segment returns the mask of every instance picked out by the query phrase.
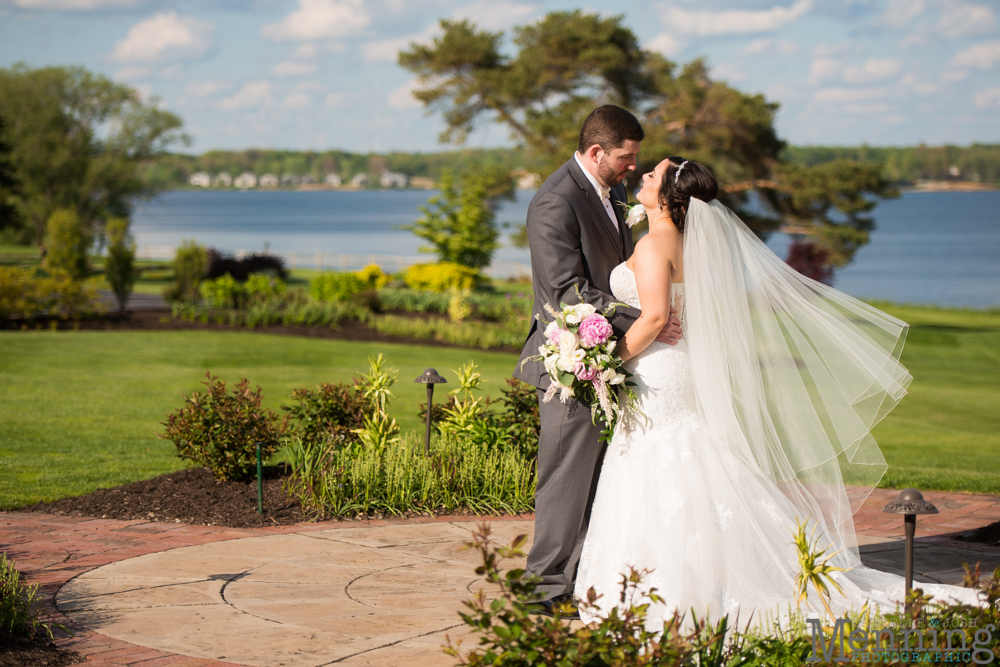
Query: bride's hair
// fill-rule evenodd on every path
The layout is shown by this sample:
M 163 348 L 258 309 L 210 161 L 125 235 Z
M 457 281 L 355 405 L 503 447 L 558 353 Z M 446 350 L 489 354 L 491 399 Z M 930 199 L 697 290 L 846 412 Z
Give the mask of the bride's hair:
M 658 198 L 660 206 L 667 209 L 676 228 L 683 234 L 689 200 L 692 196 L 708 203 L 718 196 L 718 183 L 709 170 L 702 164 L 694 161 L 687 161 L 681 157 L 671 156 L 659 189 Z

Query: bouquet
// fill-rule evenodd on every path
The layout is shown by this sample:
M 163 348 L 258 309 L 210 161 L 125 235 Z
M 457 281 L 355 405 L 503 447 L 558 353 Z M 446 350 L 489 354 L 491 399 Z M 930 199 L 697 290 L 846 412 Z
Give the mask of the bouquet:
M 608 316 L 618 304 L 612 304 L 604 314 L 598 313 L 595 307 L 586 303 L 573 305 L 561 304 L 561 312 L 546 304 L 545 309 L 553 318 L 545 330 L 547 342 L 539 348 L 539 355 L 529 358 L 533 360 L 541 360 L 552 381 L 542 400 L 547 403 L 558 394 L 561 402 L 565 403 L 574 398 L 590 406 L 593 421 L 600 413 L 608 427 L 603 433 L 602 440 L 609 440 L 618 421 L 628 412 L 637 413 L 637 397 L 633 388 L 636 384 L 626 380 L 630 375 L 623 367 L 623 361 L 613 353 L 617 344 Z

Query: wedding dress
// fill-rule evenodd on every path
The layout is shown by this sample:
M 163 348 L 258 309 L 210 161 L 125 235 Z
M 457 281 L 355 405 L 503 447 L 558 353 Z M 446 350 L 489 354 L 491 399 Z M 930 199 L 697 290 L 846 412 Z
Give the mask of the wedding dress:
M 798 521 L 807 521 L 828 555 L 836 553 L 831 563 L 848 571 L 833 574 L 844 595 L 831 588 L 831 609 L 838 615 L 869 603 L 892 611 L 904 598 L 904 578 L 862 566 L 850 517 L 885 471 L 884 460 L 869 433 L 872 426 L 901 398 L 911 377 L 897 363 L 907 325 L 824 285 L 799 276 L 770 252 L 734 214 L 717 201 L 707 204 L 693 199 L 686 223 L 684 255 L 686 282 L 672 285 L 671 303 L 678 312 L 685 338 L 674 346 L 656 342 L 625 364 L 637 385 L 641 416 L 620 424 L 606 451 L 578 571 L 575 596 L 584 601 L 591 586 L 600 595 L 595 612 L 581 607 L 581 617 L 589 623 L 621 603 L 622 577 L 631 568 L 647 571 L 642 588 L 655 587 L 665 603 L 650 606 L 647 627 L 656 631 L 676 611 L 748 621 L 782 618 L 796 608 L 798 553 L 791 541 Z M 610 276 L 615 298 L 640 309 L 634 272 L 623 263 Z M 919 584 L 929 595 L 976 604 L 976 591 L 949 586 Z M 824 608 L 810 585 L 803 613 L 819 614 Z

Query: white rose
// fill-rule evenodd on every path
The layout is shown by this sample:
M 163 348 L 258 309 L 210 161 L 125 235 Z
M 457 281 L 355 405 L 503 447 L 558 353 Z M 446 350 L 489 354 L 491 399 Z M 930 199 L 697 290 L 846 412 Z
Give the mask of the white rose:
M 596 308 L 590 304 L 582 303 L 567 308 L 566 321 L 569 324 L 580 324 L 584 318 L 593 313 L 596 312 Z
M 558 356 L 552 355 L 544 358 L 543 363 L 547 373 L 551 375 L 555 372 L 559 358 Z
M 610 368 L 608 368 L 602 371 L 601 376 L 605 383 L 611 383 L 617 374 L 615 370 Z
M 622 383 L 625 379 L 625 375 L 621 373 L 615 373 L 613 378 L 608 382 L 612 385 L 617 385 Z
M 579 347 L 580 340 L 578 335 L 570 331 L 565 331 L 561 336 L 559 340 L 559 348 L 562 353 L 573 351 Z
M 571 360 L 575 362 L 580 361 L 585 361 L 587 353 L 585 349 L 581 348 L 576 348 L 578 349 L 574 350 L 567 355 Z
M 614 351 L 618 342 L 615 340 L 609 340 L 606 344 L 606 348 L 609 353 Z
M 646 210 L 642 204 L 638 204 L 630 209 L 626 217 L 626 224 L 631 228 L 646 218 Z
M 556 363 L 556 367 L 560 370 L 571 373 L 574 371 L 575 362 L 572 358 L 567 355 L 561 355 L 555 359 L 557 359 Z

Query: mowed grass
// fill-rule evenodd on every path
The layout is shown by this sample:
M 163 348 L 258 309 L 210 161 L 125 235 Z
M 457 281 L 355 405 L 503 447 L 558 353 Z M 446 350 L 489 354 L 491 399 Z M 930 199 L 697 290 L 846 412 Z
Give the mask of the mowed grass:
M 875 303 L 881 308 L 912 325 L 901 358 L 914 377 L 907 396 L 873 432 L 889 463 L 889 469 L 881 485 L 901 488 L 912 486 L 920 489 L 1000 493 L 1000 311 L 949 310 Z
M 437 397 L 455 386 L 452 371 L 471 358 L 481 365 L 488 393 L 496 397 L 516 364 L 515 355 L 448 348 L 319 340 L 244 332 L 0 332 L 0 508 L 7 509 L 143 479 L 184 467 L 170 444 L 153 435 L 168 412 L 183 406 L 181 395 L 200 389 L 206 369 L 230 382 L 245 376 L 255 385 L 262 386 L 267 407 L 288 404 L 292 389 L 330 381 L 348 381 L 359 371 L 367 371 L 367 356 L 381 352 L 401 373 L 391 411 L 405 431 L 423 431 L 417 412 L 426 388 L 411 381 L 431 365 L 452 381 L 438 389 Z M 1000 493 L 1000 313 L 878 305 L 913 325 L 902 358 L 915 377 L 909 395 L 874 431 L 890 465 L 882 486 Z
M 154 436 L 167 413 L 183 406 L 182 396 L 201 389 L 206 369 L 228 382 L 244 377 L 263 388 L 264 404 L 273 409 L 289 404 L 292 390 L 325 382 L 350 381 L 358 371 L 368 372 L 367 356 L 382 352 L 390 364 L 401 371 L 390 410 L 404 431 L 423 431 L 417 413 L 426 395 L 425 386 L 412 381 L 431 365 L 451 381 L 436 388 L 437 400 L 457 385 L 452 371 L 471 359 L 478 363 L 487 381 L 483 390 L 496 398 L 516 363 L 516 355 L 436 347 L 334 341 L 239 332 L 174 332 L 0 332 L 0 509 L 9 509 L 44 500 L 49 501 L 151 477 L 182 468 L 185 464 L 174 455 L 174 444 Z

